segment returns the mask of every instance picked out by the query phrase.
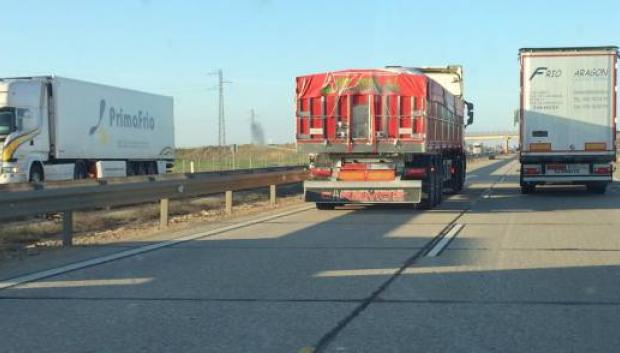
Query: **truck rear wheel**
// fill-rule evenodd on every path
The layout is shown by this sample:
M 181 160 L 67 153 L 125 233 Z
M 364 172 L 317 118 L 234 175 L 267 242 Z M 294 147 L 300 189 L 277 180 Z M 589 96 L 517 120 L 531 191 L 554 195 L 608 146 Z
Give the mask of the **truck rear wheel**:
M 455 171 L 451 176 L 450 185 L 454 193 L 458 193 L 458 192 L 462 191 L 464 184 L 465 168 L 464 161 L 460 156 L 454 160 L 453 167 Z
M 522 184 L 521 187 L 521 194 L 529 194 L 535 191 L 535 185 L 533 184 Z
M 148 163 L 147 166 L 146 171 L 148 175 L 153 175 L 158 174 L 156 162 L 146 162 Z
M 442 203 L 443 199 L 444 177 L 444 175 L 443 170 L 444 172 L 443 159 L 439 157 L 435 159 L 435 165 L 436 173 L 435 171 L 436 181 L 436 201 L 435 205 L 438 205 Z
M 465 184 L 467 169 L 467 160 L 465 154 L 461 155 L 461 169 L 460 182 L 461 190 L 462 190 Z
M 423 196 L 420 201 L 420 202 L 417 206 L 418 209 L 427 210 L 432 208 L 431 203 L 431 190 L 430 185 L 424 185 L 425 181 L 423 181 L 423 189 L 422 187 L 423 192 L 428 196 L 425 197 Z M 430 184 L 430 180 L 425 182 L 428 184 Z
M 75 163 L 74 168 L 74 178 L 75 180 L 86 179 L 88 176 L 88 172 L 86 164 L 84 161 L 80 160 Z
M 335 208 L 335 204 L 331 203 L 316 203 L 316 208 L 319 210 L 332 210 Z
M 431 209 L 439 203 L 440 181 L 438 177 L 438 170 L 436 160 L 435 158 L 429 158 L 429 163 L 430 167 L 426 169 L 428 172 L 426 177 L 422 181 L 422 190 L 427 196 L 422 198 L 418 208 L 426 210 Z
M 607 186 L 607 183 L 592 183 L 586 185 L 588 191 L 595 194 L 605 194 Z

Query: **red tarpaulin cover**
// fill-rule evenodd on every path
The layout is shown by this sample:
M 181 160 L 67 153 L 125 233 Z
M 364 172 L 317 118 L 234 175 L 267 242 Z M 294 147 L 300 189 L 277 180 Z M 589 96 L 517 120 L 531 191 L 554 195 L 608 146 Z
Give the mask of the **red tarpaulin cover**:
M 330 95 L 340 96 L 340 95 L 363 94 L 390 95 L 413 96 L 426 96 L 427 76 L 421 73 L 415 73 L 399 71 L 387 69 L 369 69 L 367 70 L 345 70 L 297 77 L 297 98 L 306 98 Z
M 388 68 L 386 69 L 354 69 L 300 76 L 296 78 L 296 108 L 297 142 L 301 144 L 321 144 L 326 151 L 339 144 L 347 144 L 350 151 L 365 149 L 371 151 L 380 149 L 387 150 L 389 146 L 406 146 L 401 149 L 393 147 L 400 151 L 407 148 L 423 150 L 412 145 L 427 145 L 426 151 L 436 148 L 460 148 L 462 141 L 463 104 L 440 85 L 421 72 L 405 68 Z

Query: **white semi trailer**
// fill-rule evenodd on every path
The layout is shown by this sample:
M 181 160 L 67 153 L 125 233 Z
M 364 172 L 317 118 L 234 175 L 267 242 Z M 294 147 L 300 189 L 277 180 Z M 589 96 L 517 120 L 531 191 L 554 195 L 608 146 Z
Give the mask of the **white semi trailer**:
M 0 184 L 29 181 L 62 180 L 165 173 L 174 161 L 174 142 L 173 99 L 168 97 L 54 76 L 34 77 L 4 78 L 0 80 Z
M 613 164 L 616 154 L 616 66 L 618 54 L 618 47 L 582 47 L 578 48 L 525 48 L 520 50 L 521 77 L 520 116 L 520 158 L 521 166 L 520 181 L 522 194 L 532 192 L 537 185 L 554 184 L 572 184 L 585 185 L 591 192 L 604 193 L 608 184 L 612 182 Z

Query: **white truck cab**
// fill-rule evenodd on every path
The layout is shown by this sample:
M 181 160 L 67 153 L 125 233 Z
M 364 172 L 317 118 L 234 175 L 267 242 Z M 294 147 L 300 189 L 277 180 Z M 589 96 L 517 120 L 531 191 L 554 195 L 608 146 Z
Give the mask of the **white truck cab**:
M 0 84 L 0 148 L 1 164 L 0 183 L 24 182 L 28 180 L 33 163 L 41 166 L 48 160 L 50 151 L 50 134 L 41 132 L 49 132 L 48 107 L 48 101 L 44 99 L 46 88 L 41 80 L 3 80 Z M 41 177 L 41 170 L 36 170 L 33 176 L 37 179 Z

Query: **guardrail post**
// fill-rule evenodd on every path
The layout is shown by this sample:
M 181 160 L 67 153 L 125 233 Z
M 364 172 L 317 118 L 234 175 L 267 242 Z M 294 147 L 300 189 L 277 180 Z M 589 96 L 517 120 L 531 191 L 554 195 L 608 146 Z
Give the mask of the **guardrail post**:
M 190 173 L 193 173 L 191 174 L 195 173 L 194 162 L 195 161 L 191 161 L 190 164 Z
M 160 200 L 160 228 L 163 228 L 162 229 L 167 227 L 169 223 L 169 199 L 165 198 Z
M 227 215 L 231 215 L 232 214 L 233 198 L 233 192 L 229 190 L 230 191 L 226 191 L 225 196 L 225 211 Z
M 73 246 L 73 212 L 69 210 L 63 212 L 63 221 L 62 240 L 63 246 Z
M 276 185 L 270 185 L 270 203 L 271 207 L 275 207 L 276 205 Z

